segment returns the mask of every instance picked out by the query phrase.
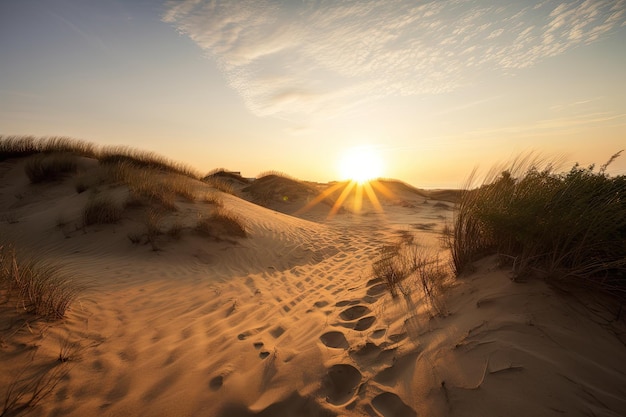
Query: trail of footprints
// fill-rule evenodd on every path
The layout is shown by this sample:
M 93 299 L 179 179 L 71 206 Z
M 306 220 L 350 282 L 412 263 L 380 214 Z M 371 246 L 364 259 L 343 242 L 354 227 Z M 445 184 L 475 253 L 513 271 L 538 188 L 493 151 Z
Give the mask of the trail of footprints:
M 332 329 L 320 335 L 318 340 L 327 348 L 347 352 L 343 359 L 346 363 L 338 363 L 330 366 L 324 375 L 318 395 L 332 406 L 353 409 L 363 391 L 370 385 L 377 393 L 372 399 L 370 404 L 363 405 L 371 415 L 386 417 L 408 417 L 417 416 L 416 412 L 395 393 L 388 391 L 383 387 L 392 387 L 407 367 L 408 362 L 415 360 L 415 355 L 409 355 L 396 360 L 397 343 L 407 337 L 406 333 L 387 335 L 386 328 L 375 328 L 376 318 L 369 306 L 383 296 L 386 286 L 379 280 L 369 280 L 366 294 L 362 299 L 340 301 L 330 308 L 328 301 L 316 301 L 313 306 L 318 309 L 326 309 L 327 314 L 336 314 L 337 321 L 331 325 Z M 266 326 L 238 334 L 238 340 L 245 341 L 265 330 L 275 339 L 279 338 L 286 330 L 279 326 L 273 327 Z M 352 348 L 345 334 L 353 332 L 366 333 L 368 341 L 364 345 Z M 272 354 L 266 349 L 263 342 L 256 340 L 251 344 L 262 361 Z M 210 388 L 215 391 L 219 390 L 224 382 L 224 377 L 218 374 L 210 382 Z
M 375 278 L 367 283 L 367 295 L 359 300 L 340 301 L 334 306 L 341 309 L 338 315 L 339 320 L 332 326 L 336 329 L 325 332 L 320 337 L 320 342 L 328 348 L 345 350 L 354 363 L 341 363 L 333 365 L 328 369 L 322 384 L 328 402 L 335 406 L 351 407 L 370 381 L 367 375 L 373 375 L 372 379 L 378 385 L 392 386 L 404 368 L 399 362 L 395 362 L 396 344 L 406 337 L 406 333 L 390 335 L 385 341 L 386 329 L 380 328 L 371 330 L 376 322 L 376 318 L 371 309 L 362 303 L 372 304 L 384 294 L 385 284 Z M 417 416 L 416 412 L 395 393 L 379 389 L 380 393 L 375 396 L 366 408 L 373 409 L 373 415 L 379 415 L 383 417 L 405 417 Z M 351 348 L 344 331 L 368 332 L 368 342 L 357 348 Z

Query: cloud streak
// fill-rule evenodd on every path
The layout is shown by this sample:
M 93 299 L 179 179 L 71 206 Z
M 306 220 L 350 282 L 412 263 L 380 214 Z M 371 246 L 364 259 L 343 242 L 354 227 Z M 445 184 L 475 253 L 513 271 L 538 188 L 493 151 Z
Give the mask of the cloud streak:
M 346 1 L 306 0 L 299 2 L 259 0 L 220 1 L 216 0 L 184 0 L 167 3 L 162 19 L 193 40 L 217 62 L 228 83 L 243 99 L 247 107 L 256 115 L 295 118 L 305 115 L 327 116 L 347 111 L 362 103 L 388 96 L 418 95 L 448 92 L 473 82 L 486 71 L 508 72 L 530 67 L 547 58 L 562 54 L 574 47 L 590 44 L 626 24 L 626 0 L 546 1 L 536 3 L 511 1 L 493 6 L 491 2 L 465 0 L 435 1 L 420 3 L 397 0 Z

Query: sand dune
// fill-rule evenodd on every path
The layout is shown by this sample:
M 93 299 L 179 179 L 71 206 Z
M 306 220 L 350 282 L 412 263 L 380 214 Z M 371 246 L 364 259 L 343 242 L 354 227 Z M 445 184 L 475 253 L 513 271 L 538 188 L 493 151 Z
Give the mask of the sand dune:
M 443 254 L 438 235 L 452 215 L 450 202 L 402 189 L 390 190 L 398 198 L 381 198 L 382 212 L 366 204 L 359 213 L 349 210 L 326 219 L 330 206 L 321 204 L 297 218 L 212 189 L 206 183 L 194 183 L 198 193 L 217 193 L 226 208 L 245 221 L 248 238 L 210 239 L 193 231 L 192 223 L 208 209 L 207 202 L 176 200 L 178 210 L 167 215 L 166 222 L 180 221 L 184 228 L 179 239 L 162 239 L 156 252 L 149 245 L 133 244 L 127 236 L 142 225 L 140 215 L 129 209 L 117 224 L 79 227 L 81 212 L 90 194 L 75 191 L 72 176 L 52 183 L 32 185 L 24 175 L 22 159 L 0 162 L 0 231 L 2 238 L 41 258 L 59 261 L 90 287 L 61 322 L 38 322 L 27 326 L 16 307 L 2 304 L 0 398 L 21 369 L 68 367 L 50 394 L 28 411 L 35 416 L 208 416 L 231 417 L 272 416 L 550 416 L 626 416 L 626 349 L 623 317 L 605 300 L 580 302 L 575 293 L 559 292 L 538 280 L 515 284 L 491 257 L 480 262 L 474 274 L 453 281 L 445 296 L 445 314 L 433 317 L 419 291 L 393 300 L 382 282 L 371 275 L 371 265 L 382 247 L 409 233 L 416 233 L 423 245 Z M 63 346 L 75 353 L 65 365 L 57 361 Z M 123 186 L 106 191 L 124 198 Z M 86 159 L 84 170 L 97 168 Z

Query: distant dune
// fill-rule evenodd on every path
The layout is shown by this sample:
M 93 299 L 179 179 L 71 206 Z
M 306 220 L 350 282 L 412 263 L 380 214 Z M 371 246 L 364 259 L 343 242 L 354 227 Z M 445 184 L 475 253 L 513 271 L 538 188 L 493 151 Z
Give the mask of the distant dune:
M 209 416 L 228 417 L 277 416 L 615 416 L 626 415 L 626 327 L 618 302 L 599 293 L 592 296 L 573 287 L 557 290 L 538 278 L 515 283 L 496 255 L 476 261 L 473 272 L 456 278 L 447 267 L 448 251 L 441 244 L 441 235 L 451 223 L 460 191 L 417 189 L 396 180 L 382 180 L 373 185 L 380 208 L 364 194 L 357 210 L 355 190 L 332 217 L 328 216 L 346 185 L 337 188 L 306 210 L 302 210 L 335 184 L 318 185 L 271 173 L 250 182 L 237 175 L 215 174 L 206 177 L 163 168 L 141 152 L 131 155 L 147 163 L 135 165 L 132 160 L 103 162 L 98 153 L 78 156 L 68 148 L 60 160 L 57 152 L 6 155 L 0 163 L 0 228 L 3 274 L 0 309 L 0 415 L 67 416 Z M 60 275 L 81 288 L 61 318 L 45 319 L 34 313 L 32 299 L 8 290 L 16 267 L 28 271 L 28 258 L 61 265 Z M 428 255 L 428 263 L 421 266 L 423 274 L 402 279 L 392 298 L 390 284 L 379 272 L 393 267 L 401 250 Z M 420 277 L 434 278 L 426 288 Z M 217 176 L 228 184 L 212 182 Z

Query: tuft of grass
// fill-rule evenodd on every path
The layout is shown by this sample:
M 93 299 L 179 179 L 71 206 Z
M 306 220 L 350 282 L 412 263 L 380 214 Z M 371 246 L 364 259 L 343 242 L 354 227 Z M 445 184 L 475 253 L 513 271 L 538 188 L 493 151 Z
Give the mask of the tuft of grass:
M 219 239 L 225 236 L 243 237 L 247 237 L 247 233 L 245 225 L 243 221 L 239 216 L 218 207 L 209 217 L 201 217 L 196 224 L 196 229 L 200 234 L 218 239 Z
M 53 320 L 63 318 L 70 305 L 85 288 L 77 283 L 72 276 L 62 271 L 61 267 L 53 263 L 19 257 L 14 249 L 7 246 L 0 246 L 0 285 L 5 292 L 8 300 L 13 300 L 20 309 L 47 320 Z
M 202 180 L 210 186 L 218 190 L 232 195 L 236 195 L 235 189 L 233 185 L 225 179 L 217 176 L 211 177 L 206 177 Z
M 178 174 L 169 174 L 165 175 L 161 172 L 150 168 L 140 168 L 126 162 L 118 164 L 112 164 L 108 166 L 108 170 L 107 176 L 109 180 L 127 185 L 130 191 L 131 195 L 129 202 L 132 201 L 133 205 L 142 205 L 142 200 L 145 199 L 171 211 L 177 211 L 176 198 L 180 197 L 188 201 L 194 201 L 196 198 L 195 185 L 195 180 Z
M 519 277 L 537 274 L 546 277 L 579 279 L 596 287 L 617 293 L 626 294 L 626 175 L 611 177 L 606 174 L 606 167 L 621 154 L 617 153 L 596 172 L 593 166 L 583 168 L 576 164 L 568 172 L 556 173 L 551 164 L 540 165 L 533 161 L 529 164 L 514 163 L 510 168 L 490 176 L 477 188 L 465 190 L 455 211 L 454 225 L 448 237 L 455 272 L 459 274 L 471 267 L 472 262 L 488 254 L 500 254 L 511 260 L 515 276 Z
M 417 242 L 413 235 L 408 235 L 396 244 L 382 246 L 379 251 L 379 255 L 372 265 L 372 273 L 375 278 L 379 278 L 385 283 L 390 294 L 395 298 L 402 294 L 409 306 L 413 305 L 411 296 L 416 291 L 422 295 L 433 316 L 444 313 L 443 294 L 444 284 L 450 275 L 448 270 L 437 255 L 429 252 Z
M 67 174 L 76 173 L 78 168 L 77 156 L 69 153 L 55 153 L 48 154 L 38 154 L 31 157 L 25 165 L 25 172 L 31 183 L 37 183 L 56 180 Z
M 122 219 L 123 209 L 120 206 L 112 197 L 99 194 L 88 200 L 83 211 L 83 223 L 85 226 L 95 224 L 106 224 L 115 223 Z
M 71 366 L 66 362 L 62 362 L 57 364 L 41 366 L 36 363 L 33 355 L 32 359 L 22 367 L 18 373 L 14 375 L 7 387 L 4 390 L 4 399 L 0 403 L 0 417 L 7 416 L 15 416 L 30 411 L 45 398 L 51 394 L 62 380 L 66 378 L 71 370 Z

